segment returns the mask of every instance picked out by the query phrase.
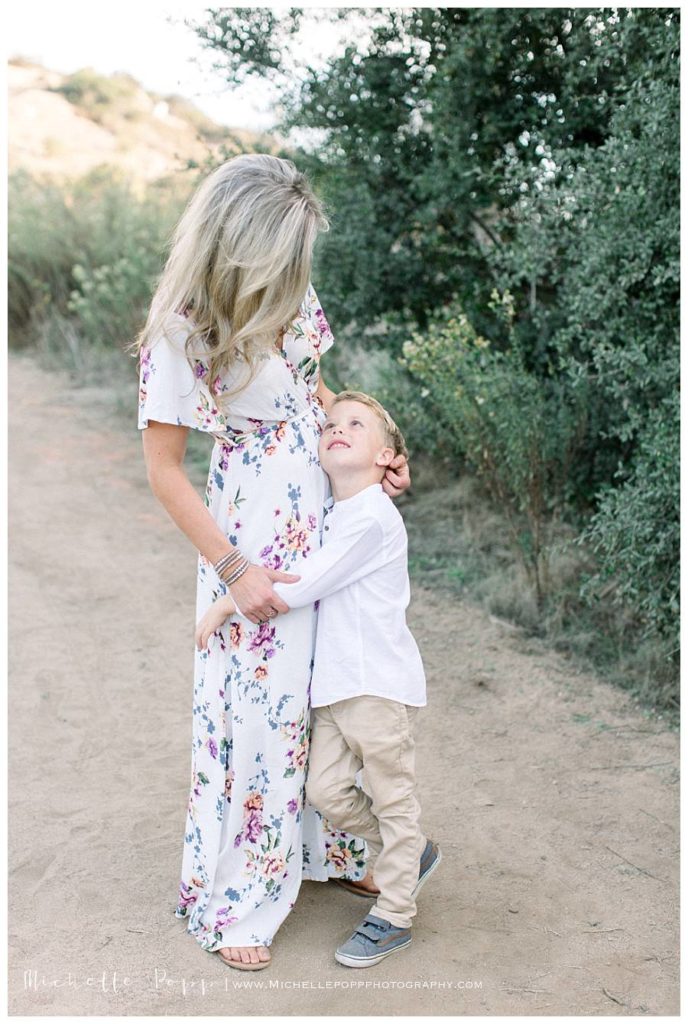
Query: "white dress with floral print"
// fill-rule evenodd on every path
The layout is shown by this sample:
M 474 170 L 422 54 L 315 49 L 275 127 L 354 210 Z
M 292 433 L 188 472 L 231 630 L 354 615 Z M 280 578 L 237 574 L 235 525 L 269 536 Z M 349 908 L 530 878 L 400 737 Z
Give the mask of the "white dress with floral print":
M 214 634 L 206 651 L 195 653 L 191 780 L 177 916 L 188 919 L 188 929 L 209 952 L 224 946 L 268 945 L 294 903 L 302 879 L 361 878 L 365 873 L 365 842 L 331 828 L 311 806 L 303 802 L 310 728 L 309 692 L 317 610 L 307 606 L 253 627 L 233 616 Z M 175 329 L 141 352 L 139 428 L 147 427 L 148 419 L 200 429 L 215 436 L 204 502 L 227 537 L 254 563 L 294 573 L 320 542 L 324 500 L 330 495 L 327 478 L 319 465 L 317 447 L 325 412 L 316 397 L 319 357 L 334 341 L 314 290 L 310 285 L 298 316 L 284 336 L 282 352 L 266 355 L 254 380 L 220 413 L 204 381 L 206 366 L 198 359 L 193 370 L 183 350 L 190 322 L 180 315 L 172 318 Z M 196 619 L 226 590 L 210 563 L 199 554 Z M 222 377 L 222 389 L 230 388 L 234 382 L 229 372 Z

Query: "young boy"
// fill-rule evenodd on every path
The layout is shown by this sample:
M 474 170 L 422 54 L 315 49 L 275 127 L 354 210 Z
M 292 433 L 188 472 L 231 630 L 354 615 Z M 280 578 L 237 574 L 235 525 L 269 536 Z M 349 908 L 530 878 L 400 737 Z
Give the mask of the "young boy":
M 425 678 L 420 653 L 404 619 L 410 593 L 407 565 L 407 535 L 401 515 L 380 484 L 386 467 L 399 452 L 406 453 L 403 437 L 389 415 L 375 399 L 360 392 L 342 392 L 335 397 L 318 445 L 321 464 L 330 479 L 332 494 L 325 517 L 322 548 L 309 556 L 296 583 L 274 583 L 275 592 L 293 609 L 320 600 L 311 688 L 311 740 L 305 796 L 335 826 L 367 840 L 377 890 L 361 883 L 341 882 L 350 890 L 367 897 L 377 896 L 376 904 L 350 938 L 334 954 L 339 963 L 352 967 L 370 967 L 411 943 L 411 921 L 416 912 L 415 896 L 442 859 L 438 846 L 423 836 L 419 824 L 420 807 L 415 792 L 413 731 L 418 708 L 426 705 Z M 196 644 L 203 648 L 216 628 L 232 613 L 241 613 L 229 596 L 217 600 L 197 625 Z M 370 796 L 355 784 L 356 774 L 362 767 Z

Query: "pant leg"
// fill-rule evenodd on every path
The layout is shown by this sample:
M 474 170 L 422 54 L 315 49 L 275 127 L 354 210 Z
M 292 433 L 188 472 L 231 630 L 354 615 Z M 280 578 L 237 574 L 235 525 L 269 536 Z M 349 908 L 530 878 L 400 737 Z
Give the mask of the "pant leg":
M 351 825 L 344 830 L 367 841 L 369 853 L 368 868 L 372 867 L 382 847 L 378 822 L 371 810 L 371 798 L 355 784 L 355 776 L 362 766 L 361 759 L 344 737 L 335 719 L 331 706 L 313 708 L 311 714 L 311 734 L 308 773 L 306 781 L 306 798 L 334 827 L 341 828 L 340 822 L 346 820 Z
M 383 698 L 364 696 L 342 701 L 330 706 L 332 717 L 345 741 L 363 765 L 366 782 L 372 798 L 369 813 L 377 820 L 382 847 L 376 860 L 374 878 L 380 893 L 372 913 L 400 927 L 409 927 L 417 909 L 412 894 L 418 879 L 419 863 L 426 841 L 420 829 L 420 806 L 416 794 L 413 728 L 416 711 L 399 702 Z M 359 834 L 352 820 L 343 816 L 338 826 Z

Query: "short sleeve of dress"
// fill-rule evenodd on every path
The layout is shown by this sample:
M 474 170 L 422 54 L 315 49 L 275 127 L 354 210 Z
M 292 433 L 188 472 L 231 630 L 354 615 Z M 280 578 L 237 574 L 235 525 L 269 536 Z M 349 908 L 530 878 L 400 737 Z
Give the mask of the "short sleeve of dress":
M 226 428 L 225 419 L 215 403 L 203 378 L 207 367 L 197 359 L 195 369 L 190 364 L 185 351 L 185 341 L 188 334 L 188 327 L 183 317 L 179 317 L 179 322 L 167 327 L 166 332 L 154 340 L 149 347 L 144 347 L 140 350 L 138 429 L 147 428 L 149 420 L 184 426 L 207 432 L 224 432 Z
M 325 316 L 312 283 L 310 283 L 304 302 L 304 311 L 316 330 L 317 335 L 316 342 L 316 346 L 320 355 L 329 350 L 334 343 L 334 338 L 329 324 Z

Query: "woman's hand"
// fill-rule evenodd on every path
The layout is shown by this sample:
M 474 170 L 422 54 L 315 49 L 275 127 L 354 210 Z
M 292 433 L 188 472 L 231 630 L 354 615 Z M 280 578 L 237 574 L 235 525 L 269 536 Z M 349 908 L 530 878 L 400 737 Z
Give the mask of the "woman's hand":
M 238 610 L 252 622 L 259 623 L 267 620 L 282 612 L 286 613 L 290 610 L 288 605 L 275 593 L 271 585 L 273 581 L 292 582 L 299 580 L 300 576 L 266 568 L 253 563 L 230 588 L 230 593 Z
M 215 632 L 236 610 L 236 606 L 229 596 L 223 596 L 215 601 L 197 623 L 195 634 L 195 643 L 198 650 L 204 650 L 208 645 L 210 638 Z
M 384 491 L 391 497 L 396 497 L 409 487 L 411 482 L 408 462 L 406 458 L 403 454 L 398 454 L 391 462 L 387 468 L 385 475 L 381 483 Z

